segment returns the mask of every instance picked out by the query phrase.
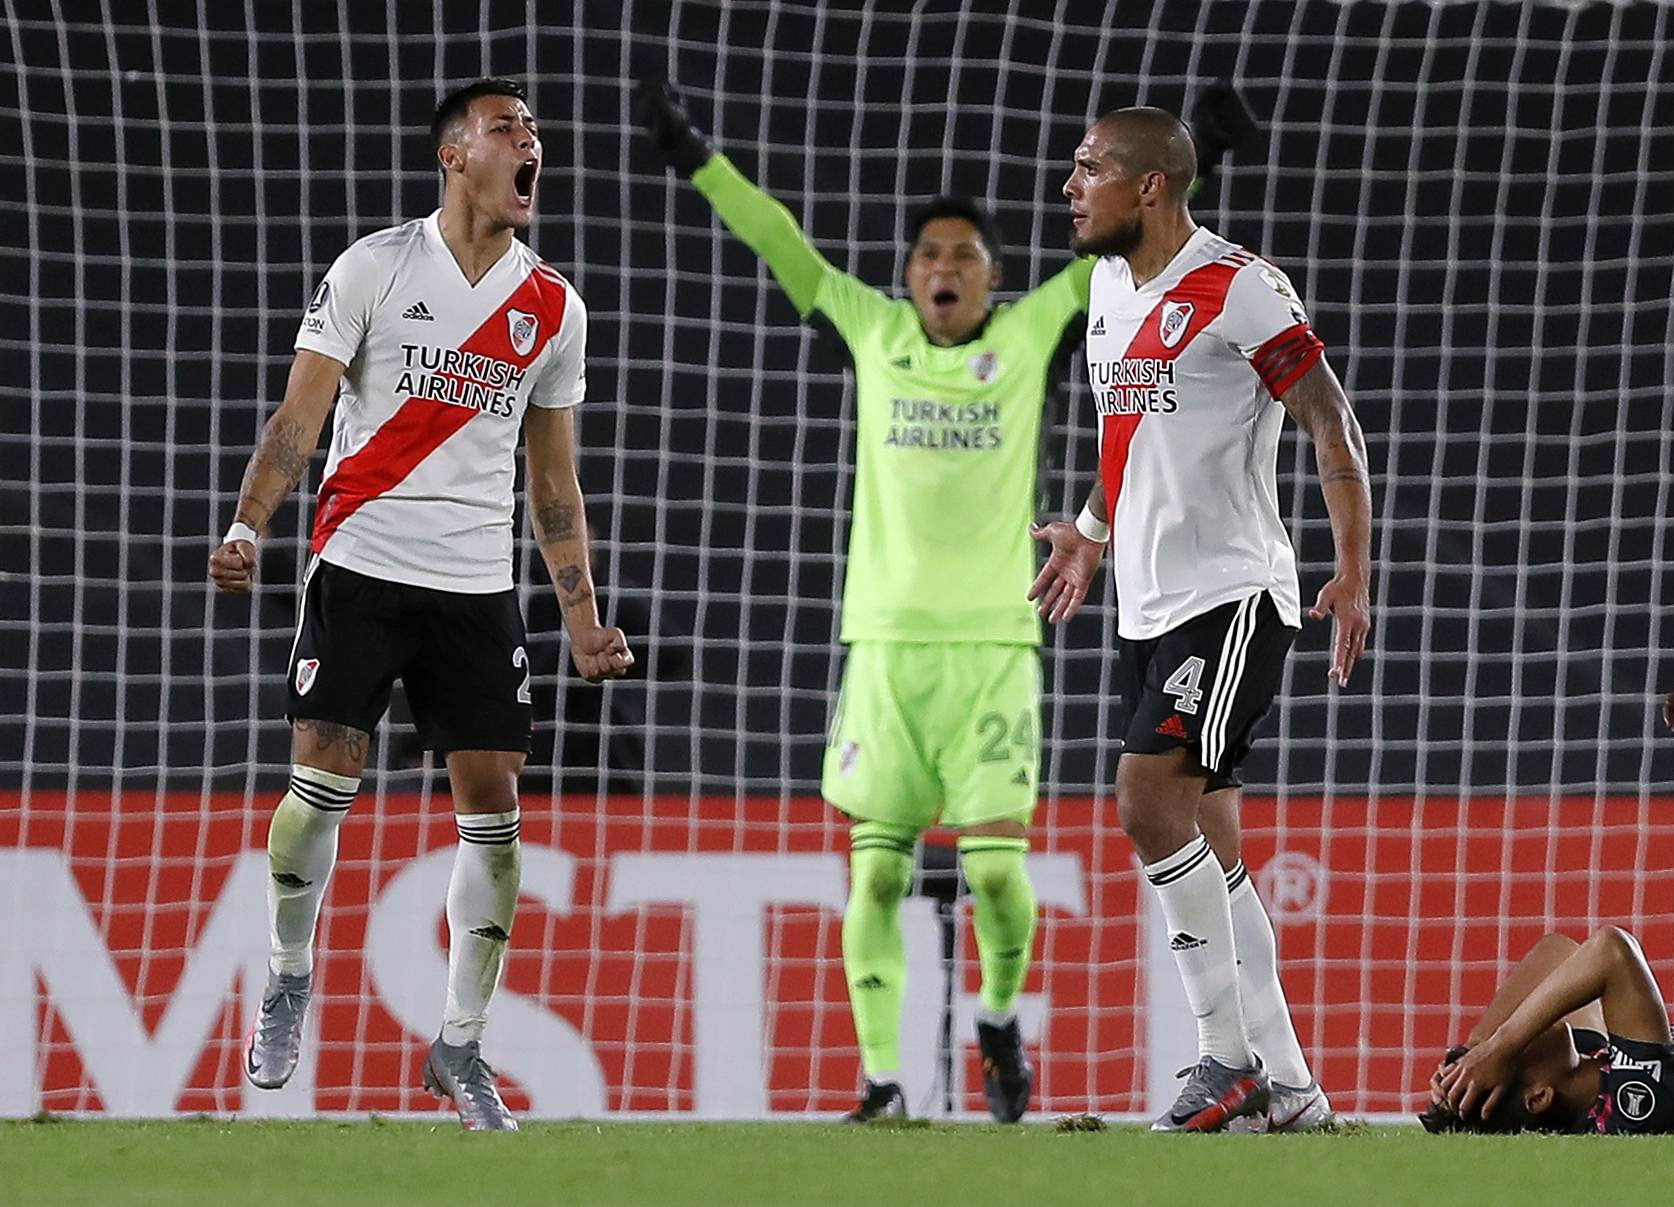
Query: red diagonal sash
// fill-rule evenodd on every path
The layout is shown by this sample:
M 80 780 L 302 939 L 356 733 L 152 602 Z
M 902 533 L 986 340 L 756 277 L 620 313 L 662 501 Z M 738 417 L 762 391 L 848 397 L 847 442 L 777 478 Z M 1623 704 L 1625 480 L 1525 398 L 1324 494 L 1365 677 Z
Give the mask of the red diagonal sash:
M 362 506 L 398 485 L 426 458 L 481 412 L 476 409 L 422 397 L 410 397 L 378 428 L 362 448 L 344 459 L 322 484 L 311 547 L 318 554 L 342 524 Z M 459 347 L 460 351 L 493 357 L 527 369 L 562 324 L 567 291 L 539 265 Z M 513 345 L 508 315 L 512 308 L 536 315 L 539 325 L 530 349 L 520 354 Z
M 1229 287 L 1240 266 L 1217 261 L 1188 272 L 1158 303 L 1140 325 L 1122 359 L 1146 359 L 1168 361 L 1178 358 L 1190 343 L 1224 308 Z M 1108 509 L 1107 522 L 1114 524 L 1117 502 L 1122 489 L 1132 442 L 1145 411 L 1104 416 L 1100 453 L 1100 471 Z M 1189 301 L 1194 308 L 1181 338 L 1170 347 L 1162 343 L 1161 320 L 1166 305 Z

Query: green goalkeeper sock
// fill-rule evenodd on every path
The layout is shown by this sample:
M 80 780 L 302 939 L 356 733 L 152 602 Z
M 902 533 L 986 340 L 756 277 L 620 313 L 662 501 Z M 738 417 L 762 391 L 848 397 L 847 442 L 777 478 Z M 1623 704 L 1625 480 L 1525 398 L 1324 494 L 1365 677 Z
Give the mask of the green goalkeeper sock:
M 854 1021 L 864 1071 L 868 1078 L 894 1081 L 900 1069 L 898 1037 L 907 963 L 899 917 L 900 902 L 910 884 L 917 831 L 909 827 L 866 821 L 856 823 L 851 830 L 851 890 L 843 920 L 842 935 L 844 963 Z
M 964 877 L 972 892 L 974 921 L 982 977 L 981 998 L 984 1009 L 995 1015 L 1010 1015 L 1029 968 L 1037 914 L 1035 895 L 1026 870 L 1025 858 L 1028 847 L 1027 839 L 984 836 L 961 836 L 958 843 Z

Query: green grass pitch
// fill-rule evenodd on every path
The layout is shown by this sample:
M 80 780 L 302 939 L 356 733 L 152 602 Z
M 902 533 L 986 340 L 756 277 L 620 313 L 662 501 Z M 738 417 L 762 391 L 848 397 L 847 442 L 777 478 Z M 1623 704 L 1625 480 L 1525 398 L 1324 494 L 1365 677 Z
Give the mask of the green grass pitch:
M 1588 1137 L 1430 1137 L 1416 1128 L 1350 1127 L 1336 1134 L 1308 1136 L 1153 1136 L 1133 1126 L 1066 1134 L 1045 1123 L 1009 1128 L 975 1125 L 850 1128 L 825 1124 L 534 1123 L 515 1136 L 468 1136 L 449 1123 L 335 1122 L 282 1123 L 188 1120 L 150 1123 L 56 1121 L 0 1123 L 0 1204 L 24 1207 L 297 1203 L 405 1207 L 433 1204 L 564 1204 L 579 1207 L 727 1204 L 1015 1204 L 1019 1207 L 1265 1203 L 1359 1207 L 1541 1205 L 1620 1207 L 1674 1202 L 1674 1141 Z

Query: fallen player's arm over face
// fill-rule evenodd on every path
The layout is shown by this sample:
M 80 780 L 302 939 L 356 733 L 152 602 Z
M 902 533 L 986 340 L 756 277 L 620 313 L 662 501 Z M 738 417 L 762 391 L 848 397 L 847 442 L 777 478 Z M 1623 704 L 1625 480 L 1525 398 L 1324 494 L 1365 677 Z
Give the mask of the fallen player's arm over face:
M 1309 615 L 1316 620 L 1332 616 L 1335 628 L 1330 676 L 1344 687 L 1363 652 L 1371 626 L 1369 596 L 1370 585 L 1371 499 L 1365 441 L 1358 420 L 1334 372 L 1322 356 L 1280 399 L 1285 407 L 1313 443 L 1336 553 L 1336 573 L 1322 588 Z
M 1539 984 L 1546 980 L 1581 945 L 1567 935 L 1552 932 L 1538 941 L 1502 984 L 1478 1021 L 1468 1034 L 1462 1047 L 1467 1050 L 1483 1043 L 1503 1024 Z M 1560 1020 L 1570 1026 L 1603 1033 L 1606 1029 L 1601 1007 L 1592 1000 Z M 1445 1061 L 1437 1065 L 1430 1082 L 1431 1099 L 1434 1104 L 1444 1102 L 1446 1097 L 1441 1083 L 1452 1065 Z
M 1606 1031 L 1615 1037 L 1664 1044 L 1670 1039 L 1669 1022 L 1659 989 L 1635 938 L 1620 928 L 1609 925 L 1596 932 L 1537 983 L 1494 1031 L 1447 1069 L 1440 1079 L 1446 1105 L 1460 1117 L 1479 1107 L 1482 1118 L 1488 1117 L 1515 1081 L 1519 1055 L 1552 1025 L 1597 1001 Z
M 268 421 L 243 476 L 234 522 L 248 526 L 258 537 L 265 532 L 275 512 L 300 482 L 316 447 L 322 427 L 334 403 L 345 366 L 342 362 L 310 350 L 296 351 L 282 402 Z M 225 542 L 210 555 L 210 575 L 218 589 L 236 594 L 250 591 L 256 569 L 255 542 L 243 538 Z
M 591 570 L 585 503 L 576 473 L 574 408 L 530 407 L 525 416 L 528 507 L 534 534 L 548 568 L 571 643 L 572 658 L 579 673 L 589 682 L 624 676 L 635 662 L 622 630 L 601 625 Z

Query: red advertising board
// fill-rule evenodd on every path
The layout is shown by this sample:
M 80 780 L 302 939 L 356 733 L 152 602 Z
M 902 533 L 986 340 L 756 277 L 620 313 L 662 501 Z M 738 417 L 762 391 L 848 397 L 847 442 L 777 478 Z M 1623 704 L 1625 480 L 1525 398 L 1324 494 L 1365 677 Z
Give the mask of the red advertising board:
M 489 1042 L 514 1108 L 548 1114 L 639 1112 L 739 1116 L 838 1112 L 852 1103 L 859 1072 L 840 962 L 845 830 L 817 799 L 585 798 L 524 803 L 525 892 Z M 1543 932 L 1619 921 L 1639 933 L 1664 984 L 1674 950 L 1674 823 L 1657 800 L 1248 800 L 1245 858 L 1271 907 L 1299 1033 L 1339 1111 L 1411 1111 L 1438 1052 L 1459 1036 L 1509 965 Z M 36 1079 L 0 1103 L 0 1114 L 46 1110 L 149 1114 L 252 1109 L 240 1072 L 240 1044 L 263 955 L 262 845 L 270 803 L 231 794 L 0 794 L 0 1030 L 21 1019 Z M 315 1067 L 291 1111 L 396 1112 L 434 1109 L 416 1074 L 436 1023 L 445 946 L 442 890 L 455 836 L 446 798 L 365 793 L 346 823 L 321 931 Z M 1033 858 L 1044 907 L 1027 994 L 1038 1006 L 1038 1112 L 1145 1112 L 1148 1048 L 1180 1018 L 1147 1019 L 1148 980 L 1171 973 L 1145 954 L 1145 894 L 1110 803 L 1068 798 L 1044 806 Z M 942 990 L 935 960 L 917 963 L 906 1036 L 933 1039 Z M 974 943 L 964 924 L 955 997 L 966 1003 L 978 987 Z M 974 1052 L 961 1028 L 963 1111 L 982 1110 Z M 928 903 L 919 903 L 911 943 L 933 940 Z

